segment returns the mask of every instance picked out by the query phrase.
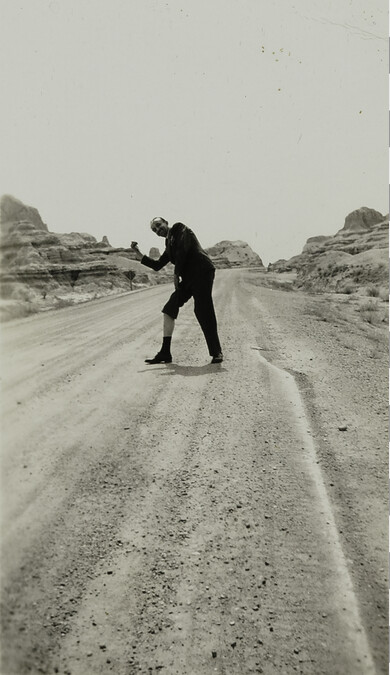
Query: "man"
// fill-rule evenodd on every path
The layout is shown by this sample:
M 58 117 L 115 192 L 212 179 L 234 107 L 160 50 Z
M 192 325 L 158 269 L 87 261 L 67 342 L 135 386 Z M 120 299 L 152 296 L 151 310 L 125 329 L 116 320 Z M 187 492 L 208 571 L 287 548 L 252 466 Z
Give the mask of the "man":
M 161 349 L 153 358 L 144 360 L 149 364 L 164 363 L 172 363 L 171 346 L 171 341 L 175 323 L 180 308 L 192 297 L 194 298 L 194 311 L 205 337 L 212 360 L 211 363 L 219 363 L 223 362 L 223 356 L 217 330 L 217 324 L 212 297 L 212 289 L 215 273 L 215 268 L 209 257 L 203 249 L 192 230 L 179 222 L 170 227 L 165 218 L 157 217 L 152 220 L 150 224 L 152 231 L 159 236 L 165 238 L 165 250 L 158 260 L 154 260 L 140 252 L 136 242 L 132 242 L 131 248 L 135 251 L 137 259 L 143 264 L 157 271 L 170 262 L 174 264 L 174 280 L 175 290 L 162 310 L 164 315 L 163 328 L 163 341 Z

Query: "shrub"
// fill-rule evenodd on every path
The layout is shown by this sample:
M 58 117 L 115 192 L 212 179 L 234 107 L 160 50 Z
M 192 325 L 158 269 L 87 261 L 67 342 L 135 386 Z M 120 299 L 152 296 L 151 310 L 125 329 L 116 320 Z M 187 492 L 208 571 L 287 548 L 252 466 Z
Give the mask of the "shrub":
M 368 301 L 361 304 L 356 310 L 361 313 L 362 320 L 370 324 L 377 324 L 382 322 L 382 316 L 379 315 L 379 306 L 377 301 L 368 300 Z
M 379 290 L 379 296 L 382 301 L 389 303 L 389 292 L 387 288 L 383 287 L 382 286 Z
M 366 294 L 371 297 L 379 297 L 379 288 L 373 284 L 370 284 L 370 285 L 366 287 Z
M 356 310 L 360 312 L 371 311 L 377 311 L 378 309 L 378 303 L 375 301 L 369 300 L 359 305 L 360 306 Z
M 75 304 L 74 300 L 70 298 L 64 298 L 57 296 L 55 296 L 56 305 L 55 306 L 56 309 L 59 309 L 67 307 L 72 306 Z
M 351 270 L 351 277 L 357 281 L 358 281 L 363 273 L 363 269 L 360 267 L 356 267 Z
M 0 288 L 1 296 L 2 298 L 7 299 L 11 298 L 13 294 L 15 286 L 12 282 L 6 282 L 2 283 Z
M 31 315 L 36 313 L 39 311 L 37 307 L 29 303 L 19 303 L 6 304 L 5 306 L 0 305 L 0 321 L 2 322 L 11 320 L 16 319 L 24 318 Z
M 343 284 L 345 285 L 340 285 L 337 289 L 337 293 L 340 293 L 349 295 L 354 293 L 355 292 L 355 288 L 354 285 L 350 284 Z

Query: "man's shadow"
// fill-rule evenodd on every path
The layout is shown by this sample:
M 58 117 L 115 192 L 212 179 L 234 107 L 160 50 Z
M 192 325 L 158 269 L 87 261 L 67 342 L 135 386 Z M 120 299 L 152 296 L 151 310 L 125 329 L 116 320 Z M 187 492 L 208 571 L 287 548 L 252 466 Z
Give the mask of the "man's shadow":
M 152 366 L 144 369 L 138 372 L 150 372 L 151 370 L 158 371 L 166 376 L 178 375 L 190 377 L 200 376 L 210 374 L 218 374 L 222 372 L 226 372 L 226 368 L 219 364 L 206 364 L 202 366 L 186 366 L 172 363 L 170 364 L 162 365 L 157 368 Z

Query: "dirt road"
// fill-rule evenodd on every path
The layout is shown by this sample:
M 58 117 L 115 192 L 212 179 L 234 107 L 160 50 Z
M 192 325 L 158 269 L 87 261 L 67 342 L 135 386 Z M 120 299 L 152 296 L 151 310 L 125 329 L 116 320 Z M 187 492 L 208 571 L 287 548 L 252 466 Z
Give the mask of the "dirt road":
M 190 302 L 181 313 L 173 339 L 174 364 L 148 367 L 143 362 L 159 348 L 162 317 L 159 311 L 170 288 L 160 287 L 8 323 L 3 329 L 2 540 L 2 675 L 33 673 L 106 674 L 165 673 L 169 675 L 247 674 L 368 675 L 387 671 L 387 605 L 386 338 L 382 327 L 364 326 L 350 304 L 340 305 L 322 297 L 262 288 L 254 271 L 218 271 L 214 295 L 225 362 L 212 366 Z

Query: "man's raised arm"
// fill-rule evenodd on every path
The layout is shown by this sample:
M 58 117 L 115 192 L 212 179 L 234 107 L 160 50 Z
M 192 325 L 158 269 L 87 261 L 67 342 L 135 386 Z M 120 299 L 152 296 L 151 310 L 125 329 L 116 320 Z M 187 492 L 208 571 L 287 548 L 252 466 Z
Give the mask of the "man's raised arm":
M 137 242 L 132 242 L 131 245 L 132 250 L 135 252 L 137 260 L 146 266 L 158 272 L 163 267 L 169 262 L 169 258 L 166 249 L 157 261 L 141 253 L 141 251 L 139 250 Z
M 140 262 L 144 265 L 156 271 L 158 271 L 164 267 L 169 261 L 168 253 L 164 251 L 159 259 L 155 260 L 145 255 L 141 258 Z

